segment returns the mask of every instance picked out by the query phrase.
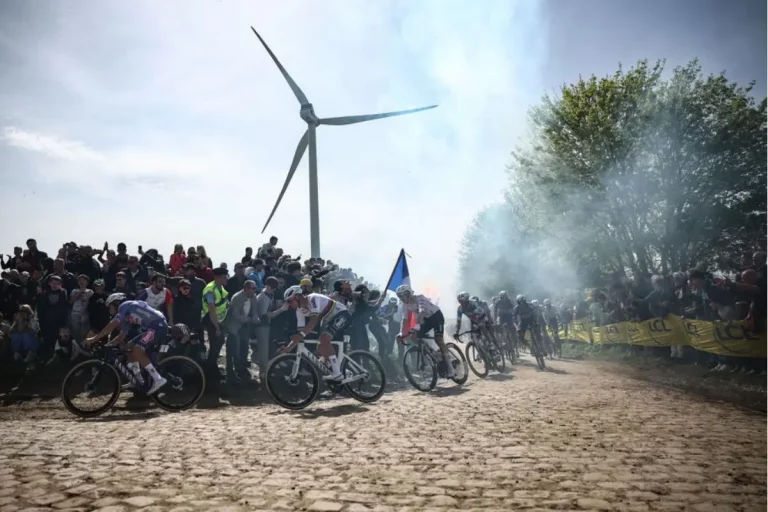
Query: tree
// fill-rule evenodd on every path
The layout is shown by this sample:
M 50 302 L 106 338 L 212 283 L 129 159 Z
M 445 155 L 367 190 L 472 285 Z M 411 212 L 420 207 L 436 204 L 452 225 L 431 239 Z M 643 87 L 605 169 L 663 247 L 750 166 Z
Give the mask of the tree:
M 651 66 L 644 60 L 628 71 L 619 70 L 611 77 L 582 79 L 562 87 L 559 97 L 547 97 L 529 113 L 533 137 L 528 147 L 513 152 L 509 172 L 509 188 L 505 208 L 507 223 L 513 223 L 525 236 L 526 250 L 557 251 L 574 266 L 573 278 L 583 286 L 598 286 L 619 275 L 656 273 L 688 268 L 700 261 L 712 262 L 723 256 L 734 258 L 764 242 L 766 227 L 766 100 L 757 103 L 750 95 L 752 84 L 742 87 L 728 81 L 724 74 L 703 77 L 697 60 L 675 69 L 668 80 L 662 79 L 663 61 Z M 479 232 L 498 229 L 499 222 L 488 224 L 479 216 L 466 243 L 493 236 Z M 522 283 L 529 277 L 523 273 L 504 277 Z

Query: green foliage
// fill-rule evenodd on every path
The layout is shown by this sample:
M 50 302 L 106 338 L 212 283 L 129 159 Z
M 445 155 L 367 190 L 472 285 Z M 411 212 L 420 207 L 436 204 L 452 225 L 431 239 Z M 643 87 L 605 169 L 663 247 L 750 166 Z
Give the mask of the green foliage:
M 619 275 L 665 272 L 688 268 L 700 261 L 712 262 L 723 256 L 734 259 L 764 243 L 766 227 L 766 100 L 757 103 L 750 95 L 752 84 L 744 88 L 728 81 L 724 74 L 703 77 L 699 63 L 695 61 L 675 69 L 667 80 L 663 79 L 663 61 L 651 66 L 644 60 L 626 72 L 620 68 L 613 76 L 601 78 L 593 76 L 562 87 L 559 98 L 546 96 L 529 114 L 533 137 L 530 146 L 512 152 L 506 204 L 498 207 L 492 223 L 482 213 L 468 231 L 460 271 L 465 280 L 472 256 L 485 251 L 484 242 L 499 237 L 510 242 L 494 249 L 511 254 L 546 255 L 555 268 L 570 268 L 581 286 L 598 286 Z M 526 268 L 492 270 L 494 277 L 520 286 L 549 289 L 563 285 L 545 276 L 532 276 Z

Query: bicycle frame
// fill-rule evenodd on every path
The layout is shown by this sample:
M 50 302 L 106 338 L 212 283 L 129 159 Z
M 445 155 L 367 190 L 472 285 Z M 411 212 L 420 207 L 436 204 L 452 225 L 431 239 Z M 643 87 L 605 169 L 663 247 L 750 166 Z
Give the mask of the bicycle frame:
M 291 374 L 291 379 L 296 379 L 298 376 L 300 361 L 302 357 L 304 358 L 324 375 L 328 375 L 332 372 L 325 363 L 324 365 L 316 355 L 306 347 L 306 344 L 318 344 L 320 340 L 311 340 L 305 339 L 297 343 L 295 362 Z M 337 357 L 340 366 L 346 360 L 347 364 L 351 366 L 355 373 L 353 376 L 344 378 L 339 384 L 347 384 L 366 378 L 367 371 L 346 355 L 344 349 L 345 341 L 331 341 L 332 345 L 338 349 Z
M 107 351 L 101 357 L 97 356 L 96 358 L 104 362 L 113 366 L 134 385 L 141 386 L 145 386 L 148 382 L 139 382 L 134 374 L 122 360 L 121 355 L 125 353 L 123 349 L 117 346 L 109 346 L 107 342 L 103 348 Z M 166 353 L 170 347 L 168 343 L 162 343 L 158 350 L 149 355 L 152 364 L 157 364 L 158 353 Z M 142 337 L 145 333 L 141 333 L 127 341 L 124 341 L 124 345 L 135 342 Z

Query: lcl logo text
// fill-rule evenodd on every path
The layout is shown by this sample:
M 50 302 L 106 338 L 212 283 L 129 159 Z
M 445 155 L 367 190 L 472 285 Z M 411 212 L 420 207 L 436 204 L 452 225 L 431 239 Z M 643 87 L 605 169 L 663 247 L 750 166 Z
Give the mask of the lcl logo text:
M 715 336 L 719 341 L 734 340 L 758 340 L 759 338 L 755 336 L 741 325 L 733 325 L 729 321 L 726 325 L 718 324 L 714 324 L 714 330 Z
M 653 332 L 673 332 L 666 325 L 663 319 L 656 319 L 648 322 L 649 329 Z

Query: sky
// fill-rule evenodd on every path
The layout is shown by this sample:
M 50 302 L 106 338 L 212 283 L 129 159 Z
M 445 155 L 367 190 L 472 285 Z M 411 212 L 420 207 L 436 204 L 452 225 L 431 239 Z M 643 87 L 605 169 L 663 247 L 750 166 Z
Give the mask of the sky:
M 409 266 L 414 287 L 438 298 L 455 294 L 458 255 L 464 230 L 481 207 L 501 200 L 507 177 L 504 171 L 511 149 L 526 142 L 528 109 L 546 93 L 555 95 L 562 84 L 591 74 L 604 75 L 644 58 L 666 58 L 670 68 L 699 57 L 706 73 L 723 71 L 742 84 L 756 79 L 755 95 L 763 98 L 766 88 L 766 4 L 755 0 L 649 0 L 453 1 L 445 0 L 361 2 L 337 1 L 252 2 L 244 1 L 33 2 L 10 0 L 0 3 L 0 195 L 4 213 L 0 218 L 3 254 L 33 236 L 44 250 L 53 251 L 67 240 L 92 245 L 127 243 L 131 252 L 140 244 L 169 256 L 174 244 L 205 245 L 214 263 L 238 261 L 245 246 L 261 246 L 274 233 L 288 254 L 309 256 L 308 172 L 306 155 L 266 233 L 260 233 L 283 183 L 305 124 L 299 117 L 299 104 L 249 27 L 254 25 L 322 117 L 373 113 L 439 104 L 436 110 L 344 127 L 322 126 L 317 131 L 322 256 L 351 267 L 371 282 L 385 284 L 401 247 L 410 255 Z

